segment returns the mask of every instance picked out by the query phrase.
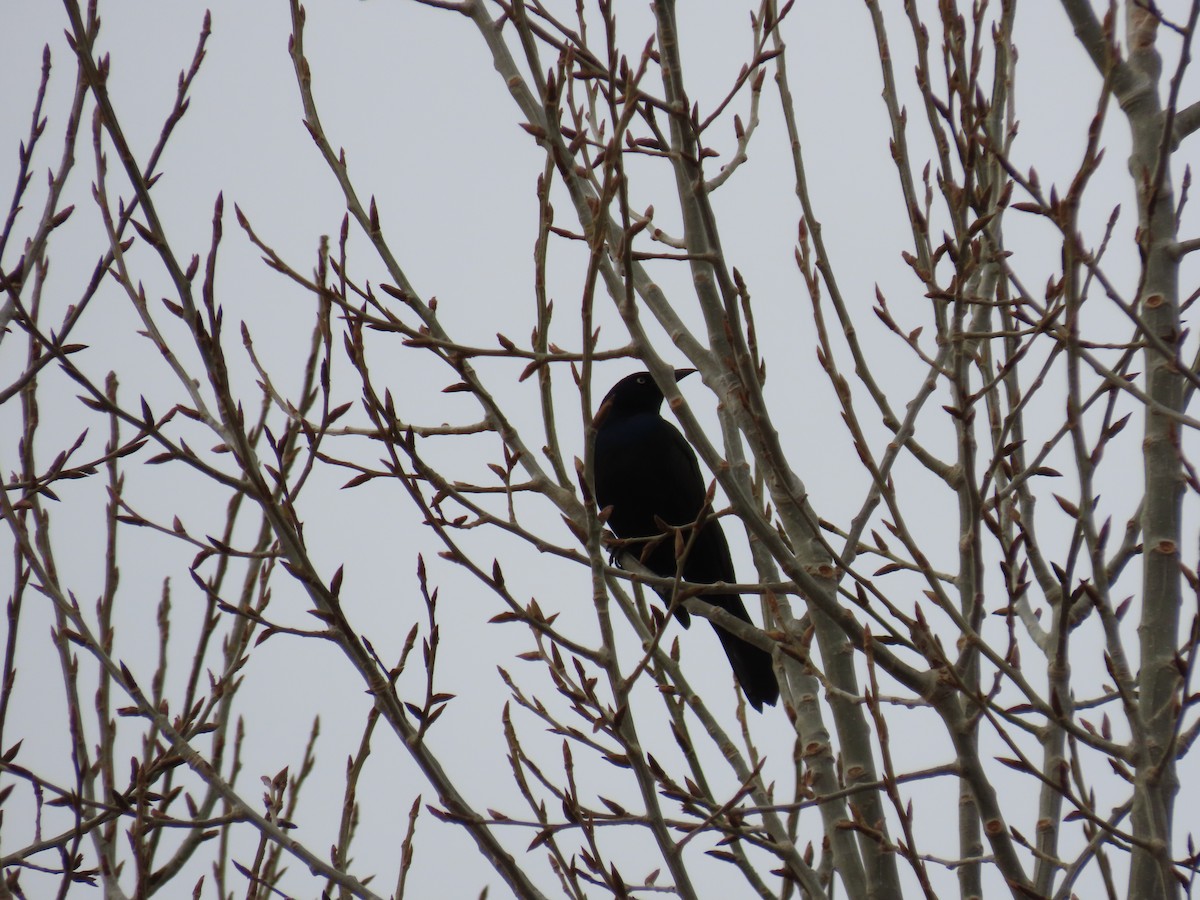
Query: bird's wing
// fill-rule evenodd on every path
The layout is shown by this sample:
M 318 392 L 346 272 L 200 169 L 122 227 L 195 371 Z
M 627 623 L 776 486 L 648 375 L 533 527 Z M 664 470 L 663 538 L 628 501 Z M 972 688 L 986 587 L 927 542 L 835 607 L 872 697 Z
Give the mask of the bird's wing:
M 662 534 L 659 521 L 679 527 L 697 520 L 705 505 L 706 483 L 692 447 L 674 425 L 655 414 L 606 423 L 597 439 L 595 471 L 597 498 L 601 507 L 613 506 L 608 524 L 619 537 L 628 539 Z M 712 521 L 698 534 L 685 566 L 685 577 L 696 582 L 733 581 L 734 575 L 727 544 L 718 522 Z M 645 563 L 660 575 L 674 574 L 676 567 L 673 540 L 656 548 Z
M 694 450 L 677 428 L 669 422 L 660 418 L 661 426 L 659 437 L 661 448 L 656 468 L 660 469 L 658 483 L 661 490 L 659 516 L 672 525 L 683 525 L 695 520 L 704 506 L 706 485 Z

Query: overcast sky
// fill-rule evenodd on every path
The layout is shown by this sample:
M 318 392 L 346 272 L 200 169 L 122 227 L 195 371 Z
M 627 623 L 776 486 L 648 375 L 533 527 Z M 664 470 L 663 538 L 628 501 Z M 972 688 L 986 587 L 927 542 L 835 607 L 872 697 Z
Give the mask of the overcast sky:
M 385 235 L 417 291 L 437 301 L 448 331 L 464 342 L 494 346 L 496 331 L 526 343 L 533 320 L 533 244 L 537 221 L 535 183 L 545 164 L 470 20 L 397 0 L 310 2 L 306 41 L 321 118 L 333 144 L 344 149 L 359 192 L 378 201 Z M 158 206 L 181 257 L 207 251 L 215 197 L 223 192 L 226 211 L 218 293 L 228 320 L 230 353 L 251 397 L 253 381 L 233 323 L 245 322 L 265 363 L 286 373 L 292 390 L 312 322 L 313 301 L 263 265 L 231 215 L 236 202 L 260 236 L 301 272 L 311 271 L 321 235 L 336 235 L 345 209 L 339 188 L 307 135 L 288 52 L 289 14 L 284 0 L 212 3 L 212 35 L 189 109 L 159 168 Z M 398 485 L 340 493 L 345 472 L 321 473 L 302 507 L 312 555 L 328 575 L 345 563 L 347 611 L 385 659 L 394 659 L 410 626 L 424 620 L 413 574 L 421 551 L 441 592 L 443 663 L 440 689 L 458 694 L 433 739 L 476 806 L 520 811 L 508 788 L 498 716 L 507 696 L 496 665 L 541 683 L 515 656 L 530 647 L 526 632 L 487 625 L 500 603 L 445 562 Z M 924 322 L 925 303 L 899 254 L 910 242 L 890 155 L 876 50 L 864 4 L 837 0 L 800 0 L 783 29 L 815 205 L 870 353 L 884 361 L 901 407 L 923 373 L 869 313 L 877 283 L 908 328 Z M 716 196 L 724 249 L 753 292 L 770 377 L 767 388 L 792 466 L 803 477 L 820 515 L 844 525 L 867 487 L 815 357 L 811 307 L 793 261 L 798 216 L 778 99 L 768 80 L 750 162 Z M 357 746 L 369 699 L 334 647 L 275 638 L 251 659 L 244 702 L 251 718 L 243 791 L 256 797 L 256 778 L 297 764 L 314 715 L 322 715 L 321 759 L 329 777 L 311 785 L 300 806 L 298 838 L 317 850 L 332 842 L 339 807 L 341 762 Z M 1101 85 L 1057 3 L 1026 0 L 1019 21 L 1017 167 L 1035 165 L 1044 184 L 1071 178 L 1080 158 Z M 107 0 L 99 46 L 111 56 L 110 94 L 135 153 L 144 156 L 154 144 L 194 47 L 205 4 Z M 54 56 L 45 144 L 34 168 L 37 191 L 55 162 L 74 73 L 62 6 L 42 0 L 7 0 L 0 37 L 0 196 L 11 197 L 18 143 L 26 133 L 45 44 Z M 117 654 L 149 678 L 156 606 L 164 576 L 173 578 L 178 632 L 185 634 L 201 599 L 185 577 L 192 551 L 132 529 L 123 539 L 123 601 Z M 125 389 L 164 410 L 180 396 L 156 353 L 142 338 L 125 296 L 114 284 L 92 304 L 78 339 L 92 346 L 78 360 L 96 378 L 115 368 Z M 378 733 L 355 871 L 378 874 L 388 893 L 409 805 L 418 793 L 435 800 L 391 735 Z M 678 7 L 691 97 L 711 109 L 749 54 L 748 10 L 726 0 L 689 0 Z M 89 126 L 82 129 L 70 199 L 77 211 L 53 242 L 46 308 L 66 308 L 107 246 L 89 192 L 95 173 Z M 46 609 L 29 613 L 13 730 L 60 775 L 70 769 L 50 727 L 40 734 L 33 722 L 61 722 L 57 664 L 42 638 L 53 620 Z M 419 829 L 412 897 L 502 896 L 506 889 L 460 833 L 425 819 Z M 1104 139 L 1108 152 L 1084 217 L 1088 236 L 1097 241 L 1114 204 L 1125 204 L 1109 259 L 1122 288 L 1134 291 L 1133 198 L 1125 168 L 1128 134 L 1114 108 Z M 419 354 L 377 352 L 377 375 L 391 387 L 404 416 L 418 422 L 467 422 L 479 416 L 468 398 L 439 393 L 454 377 Z M 586 574 L 510 541 L 495 546 L 521 594 L 582 623 L 590 620 Z M 85 606 L 93 604 L 103 560 L 102 485 L 66 486 L 63 503 L 90 504 L 86 515 L 59 514 L 60 563 Z M 219 527 L 224 505 L 197 477 L 162 468 L 131 475 L 131 500 L 158 517 L 184 507 L 197 534 Z M 580 253 L 565 244 L 556 248 L 549 274 L 559 316 L 555 341 L 579 347 Z M 48 454 L 85 427 L 70 383 L 50 378 L 44 388 L 42 440 Z M 1060 262 L 1050 227 L 1036 223 L 1011 231 L 1011 244 L 1038 290 Z M 667 169 L 646 167 L 631 189 L 635 208 L 654 205 L 660 226 L 677 232 L 678 211 Z M 520 364 L 480 364 L 521 425 L 537 425 L 535 385 L 517 382 Z M 790 786 L 791 731 L 779 711 L 753 722 L 772 777 Z M 898 766 L 912 769 L 949 761 L 949 744 L 914 711 L 908 725 L 922 739 L 897 742 Z M 918 517 L 934 536 L 935 566 L 953 569 L 956 552 L 953 498 L 942 496 Z M 644 3 L 619 3 L 624 48 L 636 55 L 653 29 Z M 498 442 L 480 439 L 445 463 L 474 479 L 499 452 Z M 946 829 L 930 825 L 930 852 L 953 857 L 955 792 L 949 783 L 921 788 L 945 793 Z M 562 437 L 568 456 L 582 455 L 582 428 L 564 370 Z M 1136 507 L 1139 474 L 1105 487 L 1119 528 Z M 279 618 L 309 628 L 306 599 L 282 579 L 274 608 Z M 387 280 L 360 233 L 351 234 L 351 268 L 359 280 Z M 710 685 L 718 708 L 733 716 L 727 672 L 693 665 L 694 684 Z M 684 273 L 661 267 L 655 275 L 679 297 L 689 323 L 699 324 Z M 909 81 L 912 43 L 897 18 L 892 32 L 897 74 Z M 147 254 L 136 256 L 150 297 L 169 291 L 163 274 Z M 628 340 L 611 308 L 599 311 L 603 348 Z M 5 385 L 22 364 L 23 344 L 10 338 L 0 348 Z M 705 628 L 692 628 L 683 647 L 693 653 L 720 653 Z M 595 376 L 601 392 L 634 366 L 628 360 L 603 366 Z M 690 384 L 684 393 L 715 430 L 711 396 Z M 722 863 L 701 862 L 715 897 L 729 874 Z M 553 762 L 559 742 L 528 728 L 531 745 Z M 737 534 L 734 553 L 745 579 L 753 571 L 745 541 Z M 16 468 L 15 440 L 2 442 L 0 464 L 6 476 Z M 671 754 L 671 737 L 662 725 L 643 737 Z M 6 848 L 18 847 L 26 836 L 6 817 Z M 912 128 L 914 158 L 929 157 L 929 141 Z M 724 154 L 735 146 L 730 124 L 712 142 Z M 291 888 L 309 897 L 312 885 L 295 866 Z M 13 404 L 0 410 L 0 431 L 15 429 Z M 922 503 L 921 477 L 912 471 L 909 499 Z M 570 228 L 570 205 L 559 197 L 560 224 Z M 519 854 L 532 835 L 520 833 L 508 845 Z M 349 378 L 339 400 L 355 400 L 355 380 Z M 682 364 L 664 335 L 660 350 Z M 1049 389 L 1048 415 L 1063 394 Z M 1167 0 L 1168 16 L 1187 5 Z M 534 521 L 558 517 L 540 507 Z

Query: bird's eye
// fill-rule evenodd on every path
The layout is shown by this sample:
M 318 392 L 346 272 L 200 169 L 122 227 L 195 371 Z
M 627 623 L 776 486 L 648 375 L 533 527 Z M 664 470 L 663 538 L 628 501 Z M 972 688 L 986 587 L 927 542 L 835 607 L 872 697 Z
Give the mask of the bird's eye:
M 647 380 L 646 376 L 643 375 L 638 378 L 638 383 L 641 384 L 646 384 Z

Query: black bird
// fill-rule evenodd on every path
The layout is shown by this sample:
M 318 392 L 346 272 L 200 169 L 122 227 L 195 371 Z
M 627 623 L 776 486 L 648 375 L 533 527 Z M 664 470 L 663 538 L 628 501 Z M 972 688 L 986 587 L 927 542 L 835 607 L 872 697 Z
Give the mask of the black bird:
M 606 523 L 619 538 L 629 540 L 664 535 L 662 524 L 679 527 L 696 522 L 706 507 L 706 487 L 694 450 L 675 426 L 659 415 L 664 396 L 649 373 L 641 372 L 622 379 L 608 393 L 597 412 L 594 466 L 595 487 L 599 508 L 613 507 Z M 779 692 L 770 654 L 713 624 L 746 698 L 760 712 L 763 703 L 775 705 Z M 736 582 L 727 541 L 717 519 L 709 517 L 693 539 L 691 530 L 683 531 L 683 547 L 690 545 L 682 564 L 682 578 L 691 583 Z M 679 569 L 673 533 L 660 539 L 631 547 L 649 570 L 662 577 L 674 577 Z M 753 624 L 739 594 L 703 594 L 700 598 L 721 608 L 749 624 Z M 691 618 L 681 605 L 674 613 L 685 628 Z M 677 381 L 696 370 L 679 368 L 674 373 Z M 669 602 L 669 592 L 659 590 L 660 597 Z

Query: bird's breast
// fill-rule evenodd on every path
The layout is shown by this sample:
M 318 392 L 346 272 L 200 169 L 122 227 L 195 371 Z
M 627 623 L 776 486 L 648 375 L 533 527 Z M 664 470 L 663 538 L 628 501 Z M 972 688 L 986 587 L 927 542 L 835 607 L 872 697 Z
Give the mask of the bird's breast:
M 693 521 L 703 507 L 704 490 L 691 449 L 673 426 L 655 414 L 634 416 L 607 422 L 597 435 L 595 451 L 595 485 L 599 507 L 613 507 L 609 524 L 619 536 L 629 538 L 657 534 L 662 531 L 655 522 L 656 517 L 672 524 L 680 525 Z

